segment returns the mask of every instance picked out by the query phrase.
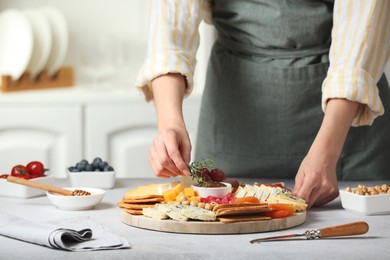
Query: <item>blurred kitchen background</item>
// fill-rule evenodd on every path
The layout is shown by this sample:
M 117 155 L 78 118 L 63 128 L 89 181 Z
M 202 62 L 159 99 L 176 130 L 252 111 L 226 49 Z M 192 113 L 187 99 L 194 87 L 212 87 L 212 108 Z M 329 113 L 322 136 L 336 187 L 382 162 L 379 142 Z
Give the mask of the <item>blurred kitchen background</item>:
M 27 163 L 32 160 L 40 160 L 50 169 L 50 173 L 60 178 L 66 178 L 66 168 L 83 159 L 91 160 L 96 157 L 100 157 L 114 166 L 118 177 L 154 177 L 147 161 L 148 151 L 156 132 L 156 121 L 153 103 L 146 103 L 134 85 L 135 78 L 146 54 L 150 0 L 0 0 L 0 11 L 15 8 L 19 10 L 49 6 L 57 8 L 65 16 L 69 31 L 69 46 L 64 66 L 69 66 L 74 69 L 74 87 L 0 93 L 0 173 L 9 173 L 14 165 Z M 198 55 L 198 67 L 196 71 L 196 86 L 193 95 L 186 100 L 185 112 L 191 137 L 195 141 L 200 99 L 204 82 L 204 75 L 211 45 L 215 37 L 212 26 L 202 24 L 200 29 L 202 36 L 202 40 Z
M 62 88 L 43 90 L 29 90 L 20 92 L 0 93 L 0 174 L 8 173 L 14 165 L 27 163 L 33 160 L 40 160 L 50 169 L 50 173 L 60 178 L 66 178 L 66 168 L 83 159 L 91 160 L 96 157 L 100 157 L 115 167 L 118 177 L 154 177 L 147 163 L 148 150 L 156 133 L 155 112 L 152 103 L 146 103 L 133 84 L 146 53 L 150 2 L 154 0 L 0 0 L 0 11 L 11 8 L 22 9 L 49 6 L 54 7 L 61 11 L 66 19 L 69 31 L 69 45 L 64 65 L 73 68 L 75 84 L 70 88 Z M 202 93 L 207 62 L 211 46 L 215 38 L 213 27 L 202 23 L 200 30 L 201 34 L 201 45 L 197 56 L 198 64 L 195 74 L 195 89 L 193 95 L 185 101 L 185 114 L 191 138 L 195 141 L 200 102 L 200 97 Z M 390 66 L 386 70 L 390 76 Z

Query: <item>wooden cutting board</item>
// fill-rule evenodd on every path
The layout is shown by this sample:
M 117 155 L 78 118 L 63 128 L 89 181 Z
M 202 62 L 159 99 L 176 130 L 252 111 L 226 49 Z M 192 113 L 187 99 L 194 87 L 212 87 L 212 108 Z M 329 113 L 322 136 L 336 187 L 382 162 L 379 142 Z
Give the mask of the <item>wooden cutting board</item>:
M 303 224 L 306 219 L 306 211 L 299 213 L 297 213 L 290 217 L 278 219 L 274 219 L 265 221 L 257 221 L 233 223 L 209 222 L 194 221 L 182 222 L 171 220 L 162 220 L 154 219 L 140 215 L 132 215 L 121 209 L 119 217 L 121 221 L 128 225 L 135 227 L 158 231 L 177 233 L 204 234 L 228 234 L 251 233 L 265 232 L 285 229 L 297 226 Z

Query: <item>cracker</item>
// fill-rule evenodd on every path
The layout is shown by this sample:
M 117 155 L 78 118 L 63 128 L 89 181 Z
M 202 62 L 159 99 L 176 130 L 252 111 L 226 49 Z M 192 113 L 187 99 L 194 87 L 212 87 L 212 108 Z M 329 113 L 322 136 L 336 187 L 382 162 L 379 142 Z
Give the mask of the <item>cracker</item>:
M 139 204 L 150 203 L 158 203 L 164 201 L 164 198 L 160 197 L 156 197 L 154 198 L 138 199 L 133 199 L 123 198 L 123 200 L 121 200 L 125 203 Z
M 227 217 L 217 218 L 220 222 L 225 223 L 232 223 L 241 222 L 260 221 L 264 221 L 272 219 L 269 217 L 254 215 L 245 215 L 241 216 Z
M 117 203 L 117 206 L 121 208 L 132 209 L 139 209 L 155 207 L 155 206 L 154 202 L 153 204 L 138 204 L 130 203 L 126 203 L 122 201 Z
M 216 215 L 219 217 L 220 216 L 237 215 L 254 214 L 258 214 L 272 210 L 270 208 L 261 206 L 247 206 L 247 207 L 225 208 L 219 209 L 216 211 Z
M 128 213 L 132 215 L 143 215 L 142 210 L 143 209 L 137 210 L 129 209 L 125 209 L 127 213 Z
M 142 199 L 146 199 L 159 198 L 163 198 L 163 196 L 161 195 L 151 194 L 147 194 L 149 195 L 132 196 L 124 196 L 123 199 L 135 200 Z

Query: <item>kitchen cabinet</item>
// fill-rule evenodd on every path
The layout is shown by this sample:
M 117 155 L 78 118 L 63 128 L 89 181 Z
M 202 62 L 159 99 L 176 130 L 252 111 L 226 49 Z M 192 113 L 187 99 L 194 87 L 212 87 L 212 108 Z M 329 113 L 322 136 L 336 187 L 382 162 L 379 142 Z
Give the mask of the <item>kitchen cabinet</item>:
M 45 166 L 50 169 L 50 173 L 59 176 L 64 176 L 64 170 L 69 162 L 78 160 L 82 155 L 82 132 L 80 131 L 82 126 L 82 110 L 80 106 L 61 104 L 56 106 L 36 105 L 32 105 L 28 107 L 19 104 L 0 108 L 0 156 L 1 160 L 0 169 L 0 173 L 9 173 L 14 165 L 21 164 L 26 164 L 30 161 L 37 160 L 44 162 Z
M 153 173 L 148 163 L 147 159 L 152 141 L 157 132 L 156 113 L 152 103 L 146 103 L 134 89 L 125 89 L 105 91 L 85 90 L 75 88 L 41 91 L 28 91 L 21 93 L 0 95 L 0 173 L 8 173 L 15 164 L 26 164 L 32 160 L 41 160 L 55 177 L 66 178 L 66 168 L 83 159 L 92 160 L 96 157 L 101 157 L 115 167 L 118 178 L 128 178 L 153 177 Z M 189 133 L 193 143 L 195 142 L 200 104 L 200 94 L 195 94 L 184 101 L 184 112 Z
M 122 105 L 110 104 L 100 105 L 93 105 L 87 106 L 85 110 L 85 154 L 87 158 L 93 158 L 98 155 L 108 160 L 115 166 L 117 173 L 117 177 L 128 177 L 139 178 L 152 177 L 153 173 L 147 162 L 149 151 L 154 136 L 157 134 L 157 127 L 155 110 L 152 104 L 126 104 Z M 199 107 L 198 102 L 189 102 L 184 104 L 184 110 L 189 134 L 193 143 L 195 142 L 198 121 Z

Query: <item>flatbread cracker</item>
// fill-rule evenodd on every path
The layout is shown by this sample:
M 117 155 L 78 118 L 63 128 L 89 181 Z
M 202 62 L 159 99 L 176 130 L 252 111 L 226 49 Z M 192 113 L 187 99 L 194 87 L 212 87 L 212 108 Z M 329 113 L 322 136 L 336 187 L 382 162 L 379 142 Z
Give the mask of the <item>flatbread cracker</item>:
M 164 198 L 157 197 L 155 198 L 138 199 L 132 199 L 124 198 L 122 201 L 126 203 L 140 204 L 147 203 L 158 203 L 164 201 Z
M 127 213 L 128 213 L 132 215 L 143 215 L 142 210 L 143 209 L 137 210 L 129 209 L 125 209 Z
M 227 217 L 217 218 L 220 222 L 225 223 L 232 223 L 241 222 L 260 221 L 264 221 L 272 219 L 269 217 L 254 215 L 245 215 L 241 216 Z
M 155 207 L 155 205 L 154 203 L 150 204 L 138 204 L 130 203 L 126 203 L 122 201 L 117 203 L 117 206 L 121 208 L 132 209 L 137 209 L 150 208 Z
M 248 207 L 224 208 L 219 209 L 215 212 L 218 218 L 220 216 L 237 215 L 257 214 L 258 214 L 272 210 L 270 208 L 261 206 L 246 206 Z
M 122 198 L 124 199 L 132 200 L 145 199 L 158 198 L 162 198 L 163 200 L 163 196 L 161 195 L 153 194 L 149 194 L 147 195 L 131 196 L 127 196 L 127 195 Z

